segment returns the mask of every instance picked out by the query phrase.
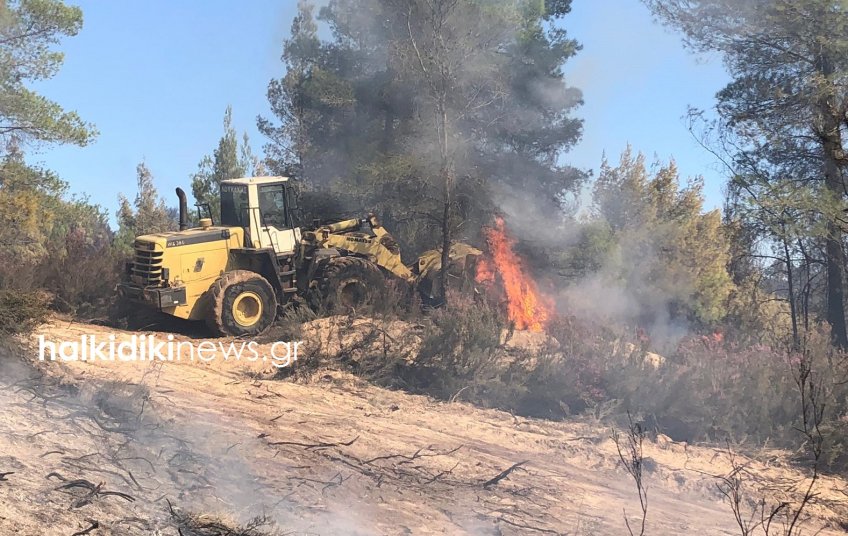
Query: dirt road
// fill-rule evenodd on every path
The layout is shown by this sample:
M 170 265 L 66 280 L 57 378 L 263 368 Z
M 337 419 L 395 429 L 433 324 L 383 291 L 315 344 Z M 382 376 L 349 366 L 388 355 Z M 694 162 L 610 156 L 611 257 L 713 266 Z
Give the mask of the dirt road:
M 44 362 L 42 378 L 20 369 L 0 377 L 0 473 L 13 472 L 0 481 L 0 534 L 71 536 L 97 524 L 90 535 L 179 535 L 171 511 L 213 515 L 243 523 L 257 516 L 268 516 L 286 533 L 327 535 L 436 534 L 511 535 L 523 534 L 625 535 L 624 512 L 635 522 L 640 516 L 635 487 L 621 466 L 607 427 L 593 422 L 554 423 L 525 419 L 460 403 L 443 403 L 369 386 L 341 373 L 324 372 L 306 385 L 268 379 L 276 369 L 267 362 L 224 361 L 220 354 L 210 362 Z M 646 535 L 731 535 L 740 533 L 710 474 L 726 474 L 731 466 L 722 451 L 661 440 L 644 446 L 649 503 Z M 844 481 L 825 478 L 808 534 L 827 524 L 821 535 L 844 534 L 837 524 L 848 510 Z M 781 463 L 782 452 L 763 452 L 748 468 L 760 487 L 777 489 L 802 480 L 803 475 Z M 79 340 L 82 334 L 106 337 L 113 332 L 96 326 L 54 322 L 35 333 L 53 341 Z M 309 347 L 302 348 L 299 360 L 309 359 Z M 118 332 L 117 343 L 132 335 Z

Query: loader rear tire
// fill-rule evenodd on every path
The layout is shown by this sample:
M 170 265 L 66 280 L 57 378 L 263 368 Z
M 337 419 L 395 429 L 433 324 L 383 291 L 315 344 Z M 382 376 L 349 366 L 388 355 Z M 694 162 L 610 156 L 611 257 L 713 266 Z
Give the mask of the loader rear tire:
M 337 257 L 331 260 L 323 272 L 318 282 L 318 290 L 315 301 L 322 303 L 328 312 L 335 313 L 348 312 L 352 309 L 356 309 L 373 302 L 384 291 L 386 284 L 385 277 L 376 264 L 362 258 L 347 256 L 349 257 Z
M 272 286 L 265 278 L 254 272 L 237 270 L 228 273 L 216 281 L 208 291 L 209 305 L 207 324 L 215 334 L 223 336 L 254 336 L 263 332 L 273 324 L 277 311 L 277 299 Z

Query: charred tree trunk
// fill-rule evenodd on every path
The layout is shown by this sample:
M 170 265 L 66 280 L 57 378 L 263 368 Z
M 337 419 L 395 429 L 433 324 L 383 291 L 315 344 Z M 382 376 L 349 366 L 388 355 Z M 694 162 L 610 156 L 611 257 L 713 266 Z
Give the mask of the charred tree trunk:
M 451 235 L 451 216 L 453 179 L 448 150 L 448 121 L 444 94 L 440 100 L 441 144 L 441 173 L 444 186 L 444 200 L 442 226 L 443 239 L 442 244 L 439 292 L 442 300 L 446 302 L 448 287 L 448 272 L 450 259 Z

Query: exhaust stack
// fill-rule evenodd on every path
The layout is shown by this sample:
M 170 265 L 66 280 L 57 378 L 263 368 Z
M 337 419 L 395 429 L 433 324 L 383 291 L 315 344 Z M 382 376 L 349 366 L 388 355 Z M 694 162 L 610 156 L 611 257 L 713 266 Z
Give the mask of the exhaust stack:
M 187 200 L 185 192 L 181 188 L 177 187 L 176 189 L 176 193 L 179 199 L 179 230 L 182 231 L 187 229 L 188 227 Z

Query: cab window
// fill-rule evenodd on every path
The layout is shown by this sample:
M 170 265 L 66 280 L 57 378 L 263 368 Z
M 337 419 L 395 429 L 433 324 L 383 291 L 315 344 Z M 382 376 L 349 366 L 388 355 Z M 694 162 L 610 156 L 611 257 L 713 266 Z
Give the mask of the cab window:
M 220 187 L 221 211 L 221 224 L 225 226 L 240 227 L 247 227 L 247 219 L 248 195 L 247 186 L 225 184 Z
M 286 212 L 284 186 L 283 184 L 259 186 L 259 209 L 263 225 L 271 226 L 277 229 L 283 229 L 288 227 Z

